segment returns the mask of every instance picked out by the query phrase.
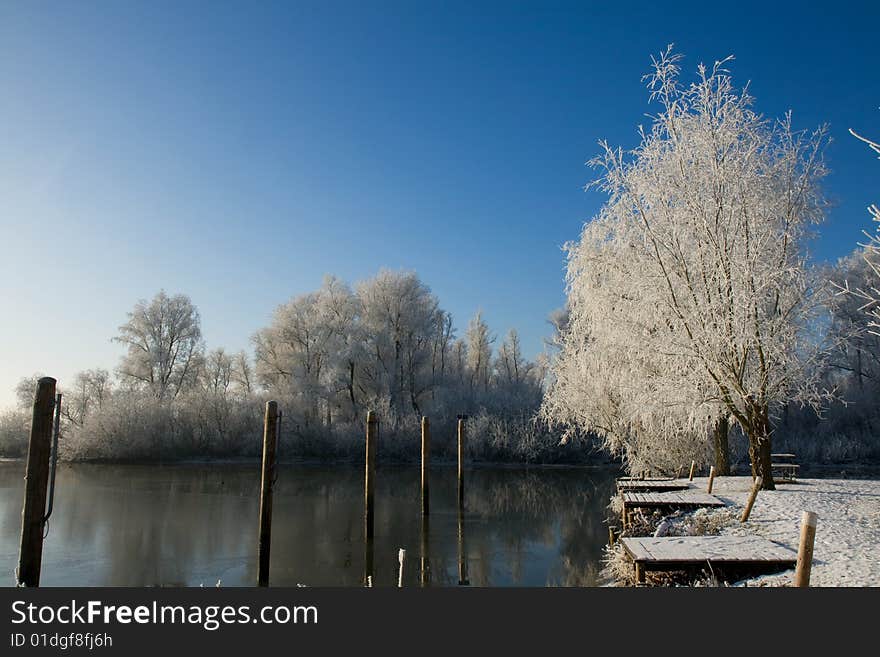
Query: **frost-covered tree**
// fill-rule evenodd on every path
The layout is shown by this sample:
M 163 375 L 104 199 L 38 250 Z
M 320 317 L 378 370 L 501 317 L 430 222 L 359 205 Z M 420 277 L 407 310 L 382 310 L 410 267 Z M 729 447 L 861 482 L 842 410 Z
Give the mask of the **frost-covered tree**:
M 668 49 L 655 62 L 647 84 L 660 109 L 648 130 L 640 130 L 641 144 L 629 154 L 603 143 L 603 153 L 592 162 L 603 172 L 594 185 L 610 196 L 596 218 L 585 226 L 579 242 L 568 245 L 568 305 L 570 317 L 554 367 L 554 380 L 544 407 L 547 417 L 601 433 L 622 451 L 640 442 L 648 452 L 673 451 L 689 440 L 701 441 L 716 423 L 730 416 L 748 438 L 753 474 L 763 476 L 765 488 L 774 488 L 770 465 L 773 408 L 794 400 L 818 405 L 821 396 L 813 372 L 822 352 L 813 334 L 820 305 L 820 293 L 804 249 L 812 226 L 823 219 L 825 203 L 818 183 L 825 173 L 822 157 L 826 131 L 795 132 L 789 116 L 772 123 L 754 112 L 748 91 L 735 89 L 723 62 L 699 67 L 696 81 L 686 85 L 679 79 L 679 56 Z
M 873 274 L 873 280 L 865 282 L 856 287 L 850 287 L 848 280 L 843 289 L 862 301 L 861 309 L 866 312 L 869 318 L 869 325 L 871 332 L 880 333 L 880 209 L 872 203 L 868 209 L 873 221 L 879 222 L 875 233 L 865 232 L 868 241 L 863 246 L 863 258 Z M 880 154 L 880 144 L 864 137 L 850 129 L 851 134 L 868 145 L 875 152 Z
M 232 376 L 237 385 L 248 395 L 253 394 L 256 390 L 255 376 L 251 362 L 244 350 L 242 350 L 233 357 L 233 367 Z
M 227 354 L 224 348 L 220 347 L 211 351 L 206 355 L 202 373 L 205 387 L 210 393 L 217 394 L 222 394 L 228 391 L 234 380 L 234 365 L 233 358 Z
M 478 311 L 469 323 L 465 336 L 467 347 L 467 366 L 469 373 L 469 379 L 472 393 L 479 391 L 484 392 L 488 390 L 492 366 L 492 344 L 495 339 L 490 333 L 488 326 L 482 317 L 482 313 Z
M 20 378 L 15 387 L 15 395 L 18 408 L 24 410 L 31 409 L 34 403 L 34 399 L 35 393 L 39 379 L 44 377 L 45 375 L 41 373 L 36 373 L 30 376 Z
M 81 427 L 91 412 L 101 410 L 107 400 L 111 397 L 112 389 L 110 373 L 106 369 L 97 368 L 80 372 L 75 375 L 72 385 L 65 387 L 62 405 L 62 411 L 66 420 Z
M 362 369 L 366 388 L 373 398 L 387 397 L 391 409 L 398 416 L 408 413 L 422 414 L 421 404 L 430 391 L 432 383 L 431 372 L 435 339 L 443 323 L 439 300 L 414 272 L 395 272 L 383 269 L 374 277 L 357 285 L 357 295 L 361 303 L 365 355 Z
M 181 294 L 169 296 L 162 290 L 149 302 L 141 299 L 128 315 L 128 321 L 119 327 L 119 334 L 114 340 L 127 346 L 127 353 L 122 357 L 118 370 L 119 378 L 130 387 L 147 389 L 158 399 L 174 398 L 197 381 L 202 355 L 204 350 L 200 325 L 200 315 L 188 296 Z
M 527 364 L 522 353 L 519 336 L 515 329 L 510 329 L 498 350 L 495 363 L 495 371 L 498 378 L 504 385 L 520 385 L 527 375 Z
M 880 386 L 880 332 L 871 331 L 871 315 L 866 313 L 865 300 L 859 293 L 835 294 L 830 304 L 832 319 L 830 330 L 832 334 L 841 338 L 830 363 L 830 367 L 847 374 L 856 390 L 861 391 L 867 386 Z M 842 291 L 869 290 L 877 284 L 877 275 L 870 263 L 864 247 L 860 247 L 848 256 L 840 260 L 830 277 Z
M 326 277 L 320 290 L 295 297 L 276 309 L 270 326 L 258 331 L 254 338 L 257 377 L 264 386 L 300 407 L 305 426 L 326 421 L 328 410 L 336 394 L 336 373 L 334 369 L 338 364 L 345 336 L 354 317 L 354 303 L 350 290 L 335 277 Z M 320 413 L 322 404 L 326 413 Z

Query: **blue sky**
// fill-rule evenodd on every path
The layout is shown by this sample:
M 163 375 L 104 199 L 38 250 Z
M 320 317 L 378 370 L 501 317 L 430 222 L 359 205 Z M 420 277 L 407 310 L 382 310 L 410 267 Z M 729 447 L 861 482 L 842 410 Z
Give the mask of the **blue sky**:
M 773 117 L 792 109 L 797 127 L 831 124 L 828 191 L 835 204 L 814 248 L 817 259 L 832 260 L 850 251 L 870 224 L 865 206 L 880 201 L 880 162 L 845 130 L 880 137 L 880 52 L 876 49 L 880 3 L 838 3 L 816 9 L 792 3 L 479 3 L 80 3 L 0 2 L 0 407 L 13 401 L 11 388 L 20 377 L 39 370 L 64 380 L 88 366 L 114 368 L 121 350 L 109 341 L 135 301 L 161 289 L 189 294 L 200 309 L 208 347 L 247 348 L 253 331 L 266 324 L 275 305 L 318 286 L 325 272 L 356 282 L 384 267 L 416 269 L 462 328 L 478 308 L 499 335 L 516 326 L 530 356 L 541 350 L 546 314 L 563 303 L 564 241 L 573 240 L 604 199 L 598 192 L 583 192 L 598 138 L 631 148 L 650 108 L 641 80 L 652 55 L 674 41 L 687 70 L 733 53 L 735 82 L 749 82 L 760 112 Z

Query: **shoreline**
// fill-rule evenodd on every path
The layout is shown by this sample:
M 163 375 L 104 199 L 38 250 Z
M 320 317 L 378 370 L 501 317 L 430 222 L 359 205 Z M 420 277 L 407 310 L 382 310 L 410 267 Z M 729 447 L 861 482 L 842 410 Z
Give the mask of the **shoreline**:
M 724 518 L 715 534 L 732 536 L 758 536 L 780 544 L 798 552 L 801 517 L 805 510 L 818 514 L 810 587 L 849 587 L 880 586 L 880 477 L 875 472 L 871 478 L 800 478 L 794 482 L 777 483 L 776 490 L 759 492 L 748 521 L 740 524 L 739 515 L 747 500 L 752 483 L 751 476 L 715 477 L 712 495 L 725 502 L 725 506 L 716 511 L 702 511 L 704 517 Z M 794 569 L 778 573 L 751 577 L 730 583 L 731 586 L 792 586 Z M 708 477 L 695 477 L 692 483 L 693 491 L 706 491 Z M 675 522 L 685 526 L 701 510 L 676 517 Z

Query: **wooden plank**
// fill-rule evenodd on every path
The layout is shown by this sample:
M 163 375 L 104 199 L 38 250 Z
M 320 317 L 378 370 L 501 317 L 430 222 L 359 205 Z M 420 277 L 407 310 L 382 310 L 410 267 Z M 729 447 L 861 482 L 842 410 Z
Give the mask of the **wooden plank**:
M 669 491 L 686 490 L 692 487 L 687 482 L 659 481 L 654 482 L 650 481 L 630 481 L 620 482 L 617 483 L 618 490 L 625 491 L 651 491 L 658 492 Z
M 633 542 L 625 538 L 621 540 L 625 550 L 632 560 L 637 562 L 642 561 L 648 561 L 652 560 L 652 555 L 641 542 Z
M 666 506 L 698 507 L 703 506 L 722 506 L 726 504 L 716 497 L 702 492 L 689 491 L 685 492 L 648 492 L 644 493 L 624 492 L 622 496 L 625 505 L 631 507 Z
M 676 479 L 672 477 L 650 477 L 646 478 L 625 476 L 617 478 L 617 482 L 639 481 L 652 482 L 673 481 Z
M 619 539 L 627 553 L 633 560 L 650 566 L 667 565 L 699 565 L 707 563 L 729 564 L 736 563 L 773 563 L 793 566 L 796 562 L 797 555 L 795 551 L 781 544 L 756 536 L 685 536 L 681 537 L 628 537 Z

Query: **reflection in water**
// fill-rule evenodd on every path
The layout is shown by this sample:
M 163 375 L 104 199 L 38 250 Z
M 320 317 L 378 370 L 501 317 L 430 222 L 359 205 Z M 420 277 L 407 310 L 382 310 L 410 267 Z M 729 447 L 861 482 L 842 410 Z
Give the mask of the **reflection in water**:
M 457 515 L 458 558 L 458 585 L 469 585 L 467 574 L 467 554 L 465 546 L 464 511 L 464 497 L 462 493 L 461 483 L 459 483 L 459 491 Z
M 429 542 L 430 532 L 430 526 L 429 515 L 423 511 L 421 516 L 420 539 L 420 586 L 425 587 L 430 585 L 430 572 L 429 568 L 430 560 Z
M 455 467 L 432 468 L 431 514 L 422 521 L 419 467 L 380 467 L 375 480 L 374 542 L 364 542 L 364 471 L 361 466 L 281 466 L 274 494 L 270 584 L 278 586 L 295 584 L 361 586 L 369 574 L 377 587 L 397 585 L 398 549 L 419 547 L 420 567 L 405 572 L 405 585 L 453 586 L 466 583 L 477 586 L 594 585 L 607 533 L 604 511 L 615 482 L 613 471 L 587 468 L 475 468 L 468 471 L 463 510 L 459 505 Z M 197 585 L 251 586 L 256 584 L 259 498 L 259 465 L 199 465 L 157 466 L 70 464 L 59 467 L 55 509 L 44 548 L 42 584 L 104 586 Z M 23 488 L 23 462 L 0 463 L 0 585 L 13 585 L 17 556 Z

